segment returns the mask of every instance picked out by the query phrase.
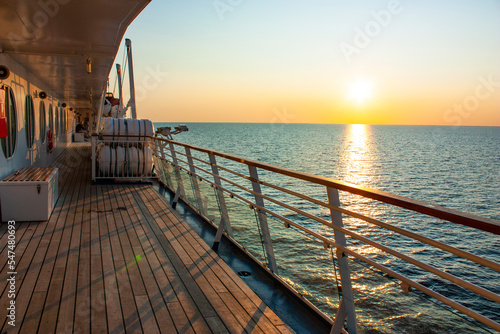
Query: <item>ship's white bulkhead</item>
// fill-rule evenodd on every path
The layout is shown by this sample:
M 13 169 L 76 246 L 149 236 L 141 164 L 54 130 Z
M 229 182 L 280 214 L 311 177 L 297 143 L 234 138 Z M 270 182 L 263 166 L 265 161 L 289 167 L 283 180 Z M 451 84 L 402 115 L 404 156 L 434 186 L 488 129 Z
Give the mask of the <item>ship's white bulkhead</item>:
M 11 73 L 6 79 L 0 80 L 0 94 L 6 94 L 5 104 L 7 131 L 7 137 L 1 138 L 0 167 L 0 180 L 23 167 L 34 166 L 40 167 L 49 166 L 62 152 L 71 140 L 75 124 L 75 116 L 74 111 L 70 111 L 71 105 L 60 96 L 55 96 L 53 92 L 47 89 L 42 80 L 34 75 L 26 68 L 6 54 L 0 54 L 0 65 L 7 67 Z

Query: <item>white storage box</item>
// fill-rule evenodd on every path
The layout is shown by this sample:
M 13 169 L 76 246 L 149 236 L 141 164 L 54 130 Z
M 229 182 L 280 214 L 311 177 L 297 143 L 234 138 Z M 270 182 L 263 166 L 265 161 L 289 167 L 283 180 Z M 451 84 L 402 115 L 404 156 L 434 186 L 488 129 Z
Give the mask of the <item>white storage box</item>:
M 58 197 L 58 168 L 50 167 L 46 168 L 34 167 L 26 167 L 0 181 L 0 201 L 2 217 L 3 222 L 11 220 L 20 221 L 44 221 L 49 219 Z

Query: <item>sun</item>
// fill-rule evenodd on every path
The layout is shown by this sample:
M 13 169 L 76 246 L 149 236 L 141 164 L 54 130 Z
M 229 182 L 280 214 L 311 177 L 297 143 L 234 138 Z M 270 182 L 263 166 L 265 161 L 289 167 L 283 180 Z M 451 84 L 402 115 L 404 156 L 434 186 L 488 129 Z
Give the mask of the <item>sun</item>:
M 373 97 L 373 81 L 366 79 L 360 79 L 350 85 L 349 90 L 349 99 L 354 101 L 360 105 L 364 104 Z

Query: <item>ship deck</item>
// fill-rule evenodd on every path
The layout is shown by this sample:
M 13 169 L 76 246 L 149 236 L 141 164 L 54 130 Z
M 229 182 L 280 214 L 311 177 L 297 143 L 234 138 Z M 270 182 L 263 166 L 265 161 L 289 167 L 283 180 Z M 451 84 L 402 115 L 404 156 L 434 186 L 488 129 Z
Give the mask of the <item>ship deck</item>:
M 50 219 L 45 222 L 16 222 L 15 275 L 15 299 L 9 297 L 8 268 L 7 223 L 0 224 L 0 292 L 0 332 L 45 333 L 120 333 L 124 332 L 167 333 L 287 333 L 292 332 L 283 322 L 197 234 L 177 215 L 151 185 L 91 185 L 91 172 L 90 145 L 86 143 L 72 143 L 51 166 L 59 168 L 59 198 Z M 15 328 L 8 324 L 7 308 L 11 300 L 15 300 Z

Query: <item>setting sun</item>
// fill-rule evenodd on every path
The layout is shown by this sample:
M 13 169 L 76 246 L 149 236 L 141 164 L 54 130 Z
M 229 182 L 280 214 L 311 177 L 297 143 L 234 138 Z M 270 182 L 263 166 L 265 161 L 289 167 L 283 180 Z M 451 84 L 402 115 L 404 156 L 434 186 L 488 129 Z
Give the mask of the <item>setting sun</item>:
M 350 85 L 349 90 L 349 99 L 354 101 L 358 104 L 364 104 L 365 102 L 373 97 L 373 83 L 369 80 L 358 80 Z

